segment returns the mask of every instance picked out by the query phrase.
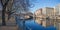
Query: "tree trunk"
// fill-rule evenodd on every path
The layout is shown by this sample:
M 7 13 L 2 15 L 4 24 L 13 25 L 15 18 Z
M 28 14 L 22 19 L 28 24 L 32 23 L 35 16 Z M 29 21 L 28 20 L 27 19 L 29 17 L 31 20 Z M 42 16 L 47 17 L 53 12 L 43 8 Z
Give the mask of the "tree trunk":
M 2 8 L 2 25 L 5 26 L 6 25 L 5 18 L 6 7 L 9 1 L 10 0 L 1 0 Z
M 5 18 L 5 12 L 6 6 L 3 6 L 2 15 L 2 25 L 5 26 L 6 25 Z

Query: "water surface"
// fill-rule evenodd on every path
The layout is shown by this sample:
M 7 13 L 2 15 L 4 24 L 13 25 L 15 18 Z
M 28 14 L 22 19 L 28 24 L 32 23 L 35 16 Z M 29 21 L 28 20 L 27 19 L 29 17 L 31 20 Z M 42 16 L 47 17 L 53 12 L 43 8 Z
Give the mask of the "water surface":
M 19 28 L 21 28 L 25 27 L 27 28 L 23 30 L 55 30 L 57 29 L 53 26 L 44 27 L 41 25 L 36 23 L 35 20 L 31 19 L 30 19 L 24 22 L 26 23 L 23 25 L 23 21 L 18 18 L 16 18 L 17 26 L 18 24 Z

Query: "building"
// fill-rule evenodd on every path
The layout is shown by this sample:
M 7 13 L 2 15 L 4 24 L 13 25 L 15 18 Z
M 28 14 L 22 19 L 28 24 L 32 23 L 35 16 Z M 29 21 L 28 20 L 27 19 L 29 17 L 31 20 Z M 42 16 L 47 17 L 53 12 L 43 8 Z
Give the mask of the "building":
M 58 29 L 56 30 L 60 30 L 60 16 L 58 14 L 57 19 L 55 23 L 55 27 Z
M 54 8 L 48 7 L 44 7 L 46 8 L 39 9 L 35 12 L 36 20 L 35 20 L 38 24 L 42 24 L 42 26 L 46 27 L 52 25 L 54 25 L 54 20 L 53 19 L 55 15 L 55 11 Z M 49 19 L 46 19 L 47 18 Z
M 37 10 L 36 10 L 34 14 L 37 16 L 43 15 L 42 14 L 42 8 Z
M 60 30 L 60 4 L 59 4 L 55 6 L 55 9 L 56 13 L 55 13 L 57 17 L 56 19 L 57 19 L 55 24 L 55 28 L 56 26 L 57 30 Z
M 56 15 L 60 15 L 60 4 L 59 4 L 55 6 L 56 14 Z
M 35 20 L 36 18 L 35 22 L 41 25 L 43 25 L 43 22 L 45 18 L 46 18 L 44 14 L 42 14 L 42 8 L 41 8 L 35 11 Z
M 46 18 L 43 22 L 43 26 L 46 27 L 52 25 L 54 25 L 54 20 L 52 20 L 55 14 L 54 15 L 55 11 L 54 13 L 54 8 L 48 7 L 44 7 L 46 8 L 43 8 L 42 12 L 45 16 L 46 15 L 47 20 Z
M 47 16 L 54 16 L 54 8 L 49 7 L 45 7 L 44 9 L 43 7 L 42 13 Z
M 34 14 L 36 20 L 35 21 L 36 23 L 41 24 L 42 22 L 42 18 L 41 20 L 42 16 L 42 8 L 37 10 L 36 10 Z

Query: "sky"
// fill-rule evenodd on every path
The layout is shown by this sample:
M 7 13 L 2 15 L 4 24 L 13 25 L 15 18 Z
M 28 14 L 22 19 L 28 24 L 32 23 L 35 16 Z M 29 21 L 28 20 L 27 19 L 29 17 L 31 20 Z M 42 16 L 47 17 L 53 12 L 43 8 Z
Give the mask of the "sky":
M 46 7 L 53 7 L 60 3 L 60 0 L 30 0 L 31 3 L 34 4 L 34 7 L 30 8 L 31 11 L 34 12 L 38 9 Z
M 31 9 L 30 7 L 31 12 L 33 12 L 33 13 L 38 9 L 46 7 L 53 7 L 60 3 L 60 0 L 30 0 L 30 3 L 34 5 Z M 0 2 L 0 9 L 2 9 L 1 4 Z
M 2 6 L 0 2 L 0 10 L 2 10 Z

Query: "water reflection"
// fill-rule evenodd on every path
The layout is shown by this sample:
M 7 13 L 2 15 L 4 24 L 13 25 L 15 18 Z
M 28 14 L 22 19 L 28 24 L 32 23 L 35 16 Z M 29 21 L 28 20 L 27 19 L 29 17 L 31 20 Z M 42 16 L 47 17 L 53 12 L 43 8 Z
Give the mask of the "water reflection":
M 24 24 L 23 25 L 23 21 L 16 17 L 15 19 L 16 19 L 17 24 L 19 27 L 19 29 L 25 30 L 55 30 L 57 29 L 53 26 L 49 26 L 45 28 L 45 27 L 40 24 L 36 23 L 37 22 L 33 19 L 29 19 L 27 22 L 26 20 Z M 23 28 L 24 28 L 25 29 L 23 29 Z

